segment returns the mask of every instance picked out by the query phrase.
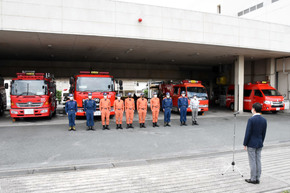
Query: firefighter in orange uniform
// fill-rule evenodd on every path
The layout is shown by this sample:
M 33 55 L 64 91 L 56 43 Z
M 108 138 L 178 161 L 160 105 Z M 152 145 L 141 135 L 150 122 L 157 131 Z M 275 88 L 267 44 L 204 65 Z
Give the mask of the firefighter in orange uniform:
M 131 93 L 128 93 L 128 97 L 129 98 L 125 99 L 125 103 L 126 119 L 127 125 L 126 129 L 131 128 L 135 128 L 132 126 L 133 120 L 135 107 L 135 103 Z
M 104 99 L 103 97 L 100 101 L 99 107 L 100 105 L 101 116 L 103 128 L 103 130 L 108 129 L 106 130 L 110 130 L 108 126 L 109 126 L 110 111 L 111 107 L 111 103 L 110 99 L 107 98 L 107 93 L 103 93 Z
M 157 98 L 157 93 L 155 92 L 153 93 L 153 97 L 150 101 L 150 105 L 152 113 L 153 128 L 154 127 L 159 127 L 159 125 L 157 124 L 159 112 L 160 110 L 160 100 L 161 99 Z
M 142 93 L 141 92 L 140 97 L 137 101 L 137 109 L 139 116 L 140 129 L 141 127 L 146 128 L 145 124 L 145 120 L 147 111 L 147 99 L 144 98 L 144 93 Z
M 123 129 L 122 126 L 122 121 L 124 109 L 124 102 L 125 101 L 121 100 L 121 96 L 119 93 L 117 96 L 117 100 L 115 100 L 113 105 L 115 113 L 116 121 L 116 129 Z

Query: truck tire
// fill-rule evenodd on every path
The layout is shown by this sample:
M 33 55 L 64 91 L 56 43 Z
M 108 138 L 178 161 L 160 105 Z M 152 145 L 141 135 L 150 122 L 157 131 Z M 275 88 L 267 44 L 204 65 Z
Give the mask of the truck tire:
M 278 111 L 272 111 L 273 114 L 277 114 Z

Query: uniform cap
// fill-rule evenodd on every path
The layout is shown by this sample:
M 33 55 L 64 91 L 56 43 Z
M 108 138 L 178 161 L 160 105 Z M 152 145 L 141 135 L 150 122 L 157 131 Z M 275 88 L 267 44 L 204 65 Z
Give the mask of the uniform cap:
M 153 95 L 157 95 L 157 92 L 153 92 Z
M 69 94 L 69 97 L 73 97 L 73 94 Z
M 165 92 L 167 93 L 165 94 L 170 96 L 170 93 L 169 92 Z
M 91 91 L 89 94 L 88 92 L 88 96 L 92 96 L 92 95 Z
M 185 91 L 182 91 L 181 94 L 185 94 Z
M 120 97 L 121 97 L 121 94 L 118 94 L 115 96 Z
M 143 96 L 144 96 L 144 93 L 139 94 Z
M 103 93 L 104 96 L 108 96 L 107 95 L 106 91 L 105 93 Z
M 131 96 L 133 94 L 129 93 L 128 92 L 128 96 Z

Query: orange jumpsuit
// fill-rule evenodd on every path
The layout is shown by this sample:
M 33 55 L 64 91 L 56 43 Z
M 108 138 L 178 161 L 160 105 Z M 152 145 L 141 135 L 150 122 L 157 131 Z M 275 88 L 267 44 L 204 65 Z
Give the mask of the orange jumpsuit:
M 101 113 L 102 125 L 110 125 L 109 124 L 109 119 L 111 106 L 111 102 L 110 99 L 104 99 L 104 98 L 100 100 L 100 105 L 99 103 Z M 106 124 L 105 123 L 106 121 Z
M 156 97 L 155 99 L 155 97 L 151 99 L 150 103 L 150 107 L 151 107 L 153 123 L 156 123 L 158 121 L 158 117 L 160 109 L 160 99 Z
M 126 99 L 125 100 L 126 119 L 126 123 L 128 124 L 132 124 L 133 122 L 134 113 L 135 107 L 135 103 L 133 98 L 128 98 Z
M 137 109 L 139 116 L 139 123 L 145 123 L 145 119 L 147 111 L 147 99 L 143 98 L 139 98 L 137 101 Z
M 118 124 L 122 124 L 122 121 L 124 109 L 124 101 L 122 100 L 115 100 L 113 105 L 115 113 L 116 121 L 117 126 Z

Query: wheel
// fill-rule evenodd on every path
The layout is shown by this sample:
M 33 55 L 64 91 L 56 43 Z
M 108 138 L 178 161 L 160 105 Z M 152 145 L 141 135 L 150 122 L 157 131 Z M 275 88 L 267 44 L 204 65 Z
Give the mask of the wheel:
M 234 103 L 231 103 L 229 108 L 231 109 L 229 110 L 234 110 Z
M 278 111 L 272 111 L 273 114 L 277 114 Z

